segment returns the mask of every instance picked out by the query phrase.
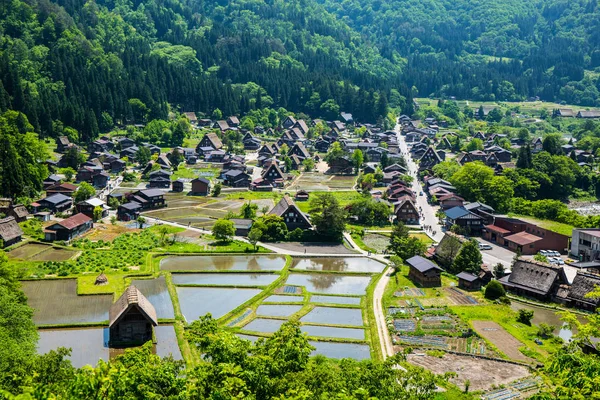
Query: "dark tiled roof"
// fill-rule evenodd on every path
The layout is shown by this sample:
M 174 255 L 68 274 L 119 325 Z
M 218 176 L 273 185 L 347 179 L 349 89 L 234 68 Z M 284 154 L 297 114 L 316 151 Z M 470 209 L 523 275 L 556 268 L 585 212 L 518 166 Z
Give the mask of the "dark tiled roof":
M 466 280 L 464 281 L 472 282 L 478 279 L 478 276 L 472 274 L 467 272 L 462 272 L 458 274 L 455 276 L 459 279 Z
M 438 266 L 429 260 L 421 256 L 414 256 L 406 260 L 406 263 L 410 266 L 416 269 L 420 272 L 423 273 L 433 269 L 435 270 L 442 271 L 442 269 Z

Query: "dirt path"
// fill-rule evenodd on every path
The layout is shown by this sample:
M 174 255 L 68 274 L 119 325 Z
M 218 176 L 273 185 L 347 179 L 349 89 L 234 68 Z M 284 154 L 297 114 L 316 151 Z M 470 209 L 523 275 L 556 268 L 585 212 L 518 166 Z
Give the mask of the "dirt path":
M 519 348 L 525 345 L 518 340 L 504 329 L 504 328 L 495 322 L 491 321 L 472 321 L 475 331 L 480 335 L 491 342 L 494 345 L 503 353 L 511 359 L 527 362 L 532 362 L 532 359 L 522 354 L 519 350 Z

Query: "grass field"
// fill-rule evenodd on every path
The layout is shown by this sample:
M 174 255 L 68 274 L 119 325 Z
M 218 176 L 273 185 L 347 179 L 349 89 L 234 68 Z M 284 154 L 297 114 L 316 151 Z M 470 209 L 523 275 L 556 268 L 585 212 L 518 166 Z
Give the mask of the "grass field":
M 509 213 L 510 217 L 518 218 L 538 225 L 542 228 L 547 229 L 551 231 L 565 235 L 570 237 L 572 235 L 572 231 L 575 227 L 567 224 L 549 220 L 538 219 L 534 217 L 520 215 Z

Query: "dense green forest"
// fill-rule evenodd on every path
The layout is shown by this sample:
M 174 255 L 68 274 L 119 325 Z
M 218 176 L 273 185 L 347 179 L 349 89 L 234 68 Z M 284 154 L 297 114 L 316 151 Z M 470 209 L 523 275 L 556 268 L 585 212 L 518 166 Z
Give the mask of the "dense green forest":
M 167 117 L 170 110 L 195 111 L 210 114 L 218 107 L 225 115 L 244 113 L 255 108 L 280 107 L 317 117 L 338 110 L 352 112 L 358 120 L 375 122 L 388 105 L 412 113 L 412 96 L 433 94 L 485 100 L 515 100 L 534 96 L 584 105 L 600 105 L 598 70 L 600 66 L 600 11 L 595 0 L 573 2 L 544 0 L 538 2 L 498 1 L 475 3 L 464 0 L 397 1 L 263 1 L 241 0 L 227 2 L 192 0 L 147 1 L 7 0 L 0 9 L 0 111 L 12 109 L 24 112 L 37 132 L 45 136 L 60 136 L 65 125 L 79 130 L 81 142 L 87 142 L 116 123 L 137 122 Z

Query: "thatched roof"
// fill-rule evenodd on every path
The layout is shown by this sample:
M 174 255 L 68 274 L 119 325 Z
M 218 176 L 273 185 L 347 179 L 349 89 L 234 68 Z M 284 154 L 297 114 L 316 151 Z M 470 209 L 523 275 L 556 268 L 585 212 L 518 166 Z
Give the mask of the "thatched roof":
M 122 317 L 131 309 L 135 307 L 156 327 L 158 324 L 157 315 L 154 307 L 148 300 L 136 287 L 132 285 L 127 288 L 123 294 L 111 307 L 109 313 L 109 325 L 110 327 L 119 322 Z
M 20 227 L 17 223 L 14 217 L 10 216 L 0 220 L 0 239 L 6 242 L 10 241 L 23 235 L 23 232 Z
M 100 273 L 100 275 L 98 275 L 95 281 L 95 285 L 104 285 L 108 283 L 108 279 L 106 275 L 104 273 Z
M 537 262 L 530 260 L 519 259 L 512 267 L 511 275 L 504 281 L 505 285 L 518 288 L 542 295 L 548 295 L 554 284 L 557 279 L 563 280 L 563 273 L 561 267 L 555 267 L 549 264 Z
M 600 304 L 600 299 L 594 298 L 587 298 L 586 295 L 590 292 L 594 290 L 596 286 L 600 286 L 600 276 L 596 275 L 581 273 L 578 272 L 575 277 L 569 291 L 568 299 L 589 304 L 596 307 Z

